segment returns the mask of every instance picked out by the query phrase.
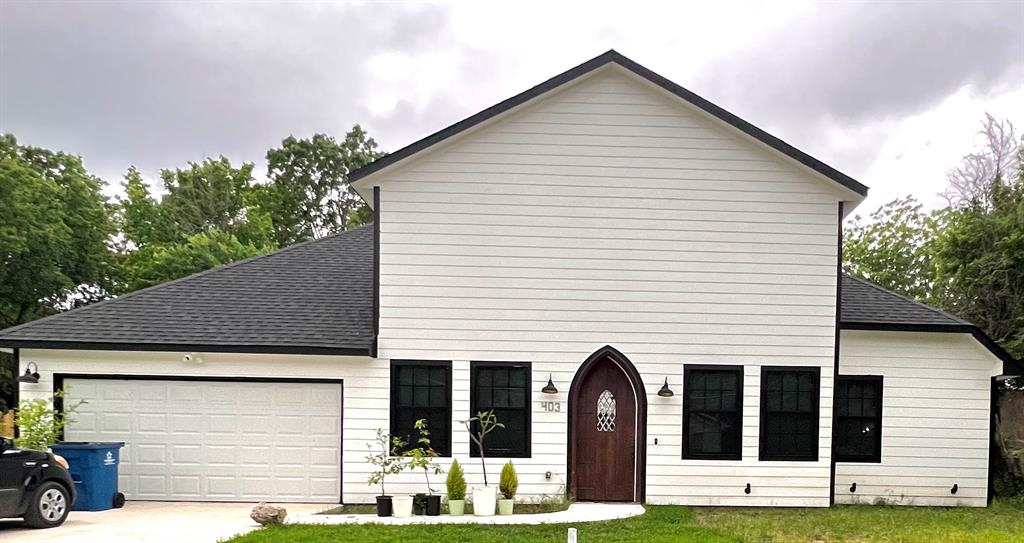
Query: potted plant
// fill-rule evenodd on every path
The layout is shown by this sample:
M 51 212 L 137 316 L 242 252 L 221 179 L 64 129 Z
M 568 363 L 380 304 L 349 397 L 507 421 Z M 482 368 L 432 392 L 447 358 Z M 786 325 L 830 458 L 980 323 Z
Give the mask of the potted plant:
M 496 489 L 489 485 L 487 477 L 484 446 L 486 435 L 499 428 L 504 428 L 504 424 L 499 422 L 493 411 L 481 411 L 469 419 L 463 422 L 466 426 L 472 440 L 478 448 L 483 473 L 484 487 L 473 487 L 473 498 L 474 516 L 489 516 L 494 515 L 496 502 Z
M 405 455 L 408 459 L 408 469 L 422 469 L 426 480 L 428 493 L 424 494 L 420 493 L 415 495 L 414 508 L 417 514 L 423 514 L 424 511 L 427 516 L 438 516 L 440 512 L 440 495 L 435 495 L 429 480 L 429 474 L 432 470 L 437 476 L 445 472 L 432 460 L 440 455 L 430 447 L 429 431 L 426 419 L 419 419 L 414 424 L 414 428 L 420 433 L 417 441 L 420 446 L 406 451 Z
M 514 466 L 510 459 L 503 467 L 500 477 L 499 490 L 504 499 L 498 499 L 498 509 L 500 515 L 512 515 L 514 507 L 514 497 L 518 488 L 518 478 Z
M 449 514 L 453 516 L 460 516 L 464 514 L 466 484 L 463 470 L 457 460 L 454 460 L 447 477 L 446 481 L 446 485 L 448 500 Z
M 386 476 L 399 473 L 404 468 L 402 460 L 396 452 L 407 444 L 399 438 L 390 436 L 381 429 L 377 429 L 376 444 L 367 444 L 369 453 L 366 460 L 376 468 L 368 477 L 368 486 L 381 485 L 381 495 L 376 498 L 377 516 L 382 517 L 393 516 L 393 500 L 391 496 L 386 495 L 385 486 L 385 480 Z M 380 451 L 375 451 L 378 446 Z

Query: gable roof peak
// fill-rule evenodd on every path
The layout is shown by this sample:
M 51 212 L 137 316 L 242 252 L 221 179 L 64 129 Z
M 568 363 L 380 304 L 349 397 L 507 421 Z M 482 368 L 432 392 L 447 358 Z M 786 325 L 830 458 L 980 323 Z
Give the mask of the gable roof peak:
M 843 187 L 862 197 L 867 195 L 868 187 L 817 159 L 792 146 L 691 91 L 643 66 L 612 48 L 604 53 L 555 76 L 523 92 L 496 104 L 351 172 L 348 177 L 350 182 L 355 183 L 371 175 L 527 102 L 613 62 L 636 75 L 652 83 L 771 148 Z

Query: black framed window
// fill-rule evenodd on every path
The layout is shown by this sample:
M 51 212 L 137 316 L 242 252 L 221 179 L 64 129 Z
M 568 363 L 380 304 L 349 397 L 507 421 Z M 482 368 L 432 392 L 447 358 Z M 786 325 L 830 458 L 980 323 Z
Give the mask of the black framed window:
M 441 456 L 447 457 L 451 455 L 451 361 L 393 361 L 391 365 L 391 435 L 401 438 L 409 443 L 408 449 L 417 447 L 418 432 L 413 426 L 418 419 L 426 419 L 430 433 L 431 447 Z
M 481 411 L 493 410 L 499 422 L 503 423 L 506 427 L 497 429 L 487 435 L 485 442 L 485 452 L 488 457 L 530 458 L 531 430 L 531 400 L 530 396 L 531 364 L 524 362 L 471 362 L 471 415 Z M 474 442 L 470 442 L 470 457 L 479 457 L 479 450 Z
M 820 421 L 819 400 L 820 367 L 762 367 L 761 386 L 760 456 L 760 460 L 814 461 L 818 459 L 818 438 Z
M 742 460 L 742 420 L 743 366 L 710 366 L 684 365 L 683 429 L 683 445 L 682 458 L 687 459 L 715 459 Z
M 835 451 L 836 461 L 847 462 L 881 462 L 882 398 L 883 380 L 881 376 L 839 376 L 837 383 L 836 398 L 836 438 Z

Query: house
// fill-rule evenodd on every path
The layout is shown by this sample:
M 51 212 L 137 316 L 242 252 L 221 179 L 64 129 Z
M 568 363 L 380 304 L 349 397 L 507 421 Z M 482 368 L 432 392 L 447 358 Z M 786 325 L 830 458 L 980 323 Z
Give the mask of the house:
M 427 418 L 443 465 L 460 458 L 471 486 L 482 483 L 481 469 L 461 422 L 477 410 L 494 409 L 507 428 L 491 435 L 487 462 L 492 476 L 509 457 L 518 467 L 522 500 L 569 494 L 584 500 L 706 505 L 817 506 L 878 499 L 910 505 L 986 505 L 994 379 L 1022 373 L 1020 365 L 975 326 L 841 273 L 841 220 L 866 196 L 867 187 L 612 50 L 352 173 L 353 185 L 374 209 L 375 224 L 294 246 L 0 332 L 0 346 L 15 350 L 21 367 L 36 364 L 40 383 L 20 385 L 22 399 L 67 389 L 68 401 L 87 400 L 64 436 L 69 440 L 125 440 L 121 487 L 130 499 L 308 501 L 370 503 L 377 490 L 367 485 L 367 448 L 378 427 L 406 435 L 415 419 Z M 421 475 L 403 473 L 387 487 L 392 495 L 425 491 Z

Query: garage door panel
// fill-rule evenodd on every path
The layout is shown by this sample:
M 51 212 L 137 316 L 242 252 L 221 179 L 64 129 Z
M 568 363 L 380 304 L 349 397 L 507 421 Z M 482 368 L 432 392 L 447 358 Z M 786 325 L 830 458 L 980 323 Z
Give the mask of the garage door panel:
M 336 384 L 76 379 L 65 380 L 69 400 L 87 400 L 65 432 L 68 441 L 123 441 L 120 487 L 129 499 L 214 501 L 253 500 L 337 502 L 340 494 L 340 438 L 341 386 Z

